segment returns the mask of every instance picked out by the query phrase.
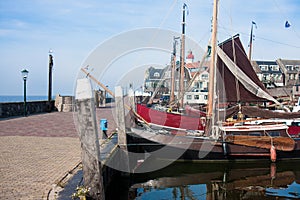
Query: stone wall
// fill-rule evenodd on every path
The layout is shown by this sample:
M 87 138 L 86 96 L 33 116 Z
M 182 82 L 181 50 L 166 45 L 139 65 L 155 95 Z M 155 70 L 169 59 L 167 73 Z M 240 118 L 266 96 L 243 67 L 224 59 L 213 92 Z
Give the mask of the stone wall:
M 0 118 L 5 118 L 17 116 L 23 116 L 24 114 L 24 103 L 22 102 L 8 102 L 6 103 L 0 103 Z M 27 103 L 27 115 L 46 112 L 48 111 L 48 101 L 30 101 L 28 102 Z M 50 107 L 54 108 L 51 110 L 54 111 L 57 109 L 54 106 L 54 101 L 51 101 L 52 106 Z
M 59 112 L 72 112 L 74 109 L 74 96 L 62 96 L 58 94 L 57 96 L 56 94 L 55 102 L 55 106 Z

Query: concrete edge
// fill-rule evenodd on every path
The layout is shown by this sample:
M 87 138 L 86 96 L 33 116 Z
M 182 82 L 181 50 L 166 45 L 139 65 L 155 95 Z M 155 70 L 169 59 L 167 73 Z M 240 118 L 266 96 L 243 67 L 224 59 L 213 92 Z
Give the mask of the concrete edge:
M 56 200 L 58 197 L 59 192 L 63 190 L 65 185 L 66 185 L 69 180 L 80 170 L 81 170 L 82 166 L 81 160 L 76 166 L 65 174 L 58 182 L 53 184 L 51 189 L 49 191 L 48 190 L 47 197 L 42 199 L 47 200 Z

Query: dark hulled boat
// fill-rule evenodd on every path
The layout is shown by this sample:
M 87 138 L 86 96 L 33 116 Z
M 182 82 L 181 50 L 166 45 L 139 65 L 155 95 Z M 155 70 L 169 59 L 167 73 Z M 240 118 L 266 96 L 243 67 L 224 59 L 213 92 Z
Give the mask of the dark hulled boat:
M 227 122 L 226 119 L 233 115 L 232 108 L 237 108 L 237 112 L 238 118 L 243 119 L 242 106 L 255 102 L 271 101 L 280 105 L 280 103 L 265 91 L 263 84 L 260 82 L 249 61 L 238 35 L 237 35 L 214 47 L 212 43 L 212 55 L 217 55 L 217 62 L 215 65 L 213 56 L 210 70 L 209 91 L 208 110 L 205 125 L 205 132 L 197 132 L 193 126 L 188 130 L 155 130 L 147 128 L 132 128 L 132 132 L 128 136 L 128 141 L 139 144 L 141 141 L 144 150 L 160 158 L 178 160 L 178 159 L 189 160 L 243 160 L 270 159 L 273 161 L 287 159 L 300 159 L 300 142 L 299 138 L 291 138 L 287 131 L 288 127 L 283 124 L 264 124 L 248 125 L 241 121 L 238 123 Z M 251 110 L 247 113 L 249 117 L 259 117 L 257 110 L 253 113 Z M 216 105 L 233 105 L 221 111 Z M 294 114 L 282 114 L 286 117 L 300 117 L 298 113 Z M 260 112 L 265 113 L 262 109 Z

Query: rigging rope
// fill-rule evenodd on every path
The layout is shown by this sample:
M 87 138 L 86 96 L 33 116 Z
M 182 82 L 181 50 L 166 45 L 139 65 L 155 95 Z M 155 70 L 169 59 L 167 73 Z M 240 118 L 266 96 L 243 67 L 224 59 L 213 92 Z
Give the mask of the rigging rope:
M 239 82 L 237 78 L 235 76 L 235 82 L 236 92 L 237 102 L 240 102 L 240 95 Z M 237 64 L 236 59 L 235 43 L 235 41 L 232 35 L 232 40 L 233 56 L 233 61 L 236 65 Z M 237 71 L 234 72 L 237 73 Z

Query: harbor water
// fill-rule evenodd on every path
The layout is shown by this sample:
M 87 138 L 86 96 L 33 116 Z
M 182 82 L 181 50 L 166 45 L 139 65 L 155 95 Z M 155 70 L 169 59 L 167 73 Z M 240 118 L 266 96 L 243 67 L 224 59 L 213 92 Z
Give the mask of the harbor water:
M 260 161 L 248 163 L 237 163 L 233 162 L 227 163 L 203 163 L 181 162 L 176 162 L 160 170 L 154 172 L 130 174 L 130 176 L 123 176 L 117 179 L 110 184 L 107 190 L 106 199 L 118 199 L 139 200 L 158 199 L 167 200 L 171 199 L 178 200 L 186 199 L 201 200 L 224 200 L 247 199 L 258 199 L 262 200 L 279 199 L 300 199 L 300 161 L 285 161 L 274 163 L 266 161 Z M 146 167 L 156 162 L 165 162 L 161 160 L 147 160 L 139 167 Z

